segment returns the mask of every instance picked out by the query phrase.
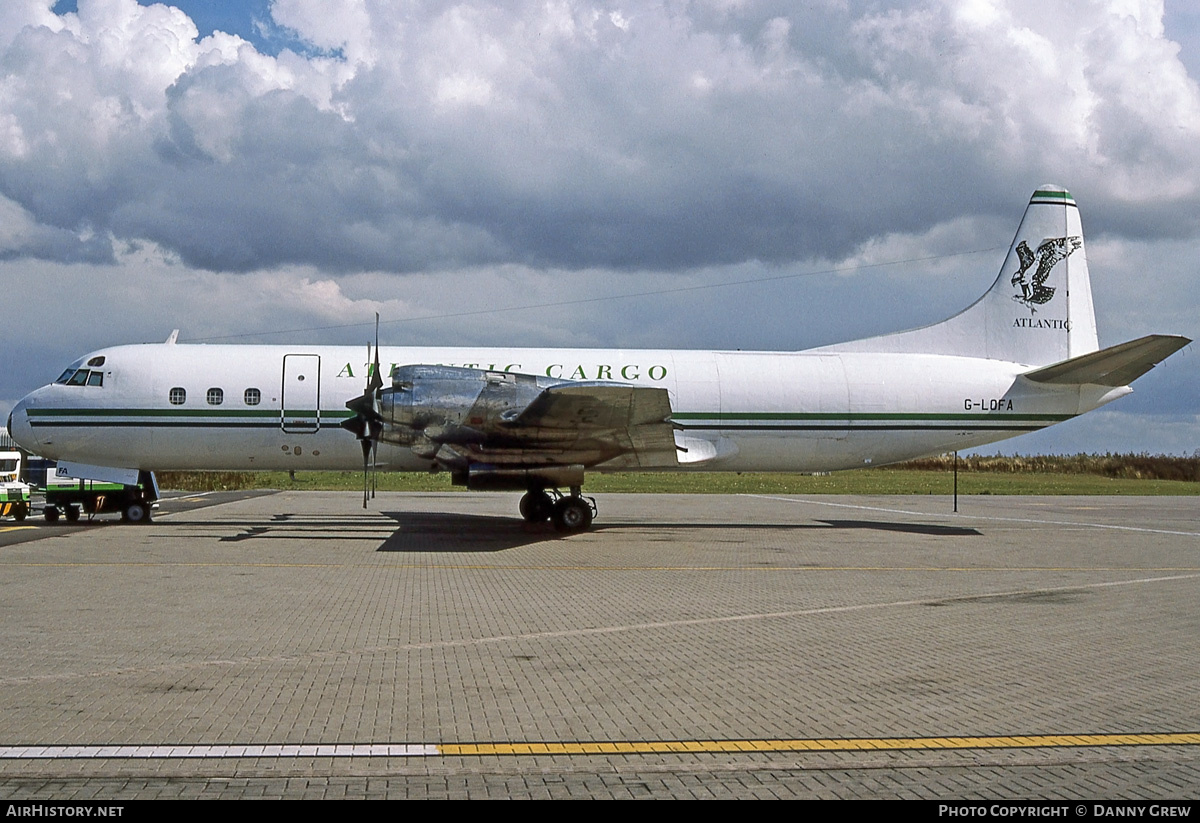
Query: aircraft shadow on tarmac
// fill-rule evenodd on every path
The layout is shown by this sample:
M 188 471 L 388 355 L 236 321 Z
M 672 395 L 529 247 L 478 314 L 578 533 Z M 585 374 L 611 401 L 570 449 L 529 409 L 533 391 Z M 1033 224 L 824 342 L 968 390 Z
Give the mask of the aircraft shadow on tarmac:
M 382 512 L 397 522 L 399 528 L 375 550 L 382 552 L 493 552 L 559 539 L 568 535 L 557 533 L 549 523 L 531 524 L 509 516 L 487 516 L 456 513 L 408 512 Z M 679 532 L 718 530 L 780 531 L 789 532 L 835 529 L 869 529 L 935 536 L 981 536 L 977 529 L 933 524 L 843 520 L 821 520 L 814 524 L 731 523 L 624 523 L 594 524 L 589 533 L 672 530 L 679 537 Z
M 547 523 L 531 524 L 514 517 L 432 512 L 381 512 L 396 522 L 398 527 L 376 550 L 380 552 L 422 553 L 427 552 L 495 552 L 558 539 L 564 536 Z
M 926 535 L 931 536 L 982 536 L 981 532 L 974 528 L 934 524 L 847 520 L 818 520 L 832 528 L 843 529 L 861 529 L 887 531 Z
M 366 520 L 354 517 L 293 514 L 274 515 L 268 520 L 225 521 L 224 525 L 237 527 L 239 532 L 219 537 L 219 542 L 232 543 L 261 540 L 279 541 L 325 539 L 338 542 L 365 541 L 378 544 L 376 552 L 494 552 L 557 539 L 563 536 L 549 524 L 528 524 L 516 517 L 427 512 L 379 512 L 395 523 L 391 534 L 380 538 L 390 527 L 377 520 Z M 176 520 L 171 525 L 203 525 L 198 522 L 183 522 Z
M 225 522 L 240 529 L 237 533 L 219 537 L 220 542 L 299 540 L 326 539 L 336 541 L 379 542 L 374 551 L 404 553 L 495 552 L 557 540 L 570 535 L 557 532 L 550 523 L 531 524 L 513 516 L 436 512 L 407 512 L 385 511 L 379 513 L 396 524 L 391 534 L 381 537 L 388 527 L 377 521 L 372 522 L 352 517 L 287 514 L 274 515 L 268 520 Z M 831 519 L 805 523 L 728 522 L 706 523 L 659 522 L 594 524 L 589 533 L 649 532 L 655 540 L 686 540 L 689 532 L 741 530 L 761 533 L 767 531 L 799 533 L 832 530 L 868 530 L 942 537 L 982 536 L 975 528 L 925 523 Z M 173 520 L 172 525 L 201 525 Z

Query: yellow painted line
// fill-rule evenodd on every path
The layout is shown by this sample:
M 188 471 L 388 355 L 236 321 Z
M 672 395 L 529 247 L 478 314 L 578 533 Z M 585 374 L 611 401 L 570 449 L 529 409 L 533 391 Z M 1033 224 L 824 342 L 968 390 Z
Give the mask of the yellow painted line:
M 4 527 L 0 528 L 0 533 L 23 530 L 29 530 L 39 528 L 31 525 L 23 525 L 21 526 L 14 526 Z
M 1200 733 L 1152 733 L 1146 734 L 1052 735 L 1023 736 L 808 739 L 531 742 L 439 744 L 234 744 L 203 745 L 171 744 L 159 745 L 0 745 L 0 760 L 23 759 L 189 759 L 394 757 L 565 756 L 673 754 L 712 754 L 975 749 L 1062 748 L 1164 745 L 1200 745 Z
M 551 742 L 468 743 L 436 745 L 442 756 L 503 756 L 645 754 L 695 753 L 706 754 L 808 752 L 938 750 L 1099 747 L 1166 745 L 1200 745 L 1200 733 L 1150 733 L 1146 734 L 1106 734 L 871 738 L 820 738 L 802 739 Z

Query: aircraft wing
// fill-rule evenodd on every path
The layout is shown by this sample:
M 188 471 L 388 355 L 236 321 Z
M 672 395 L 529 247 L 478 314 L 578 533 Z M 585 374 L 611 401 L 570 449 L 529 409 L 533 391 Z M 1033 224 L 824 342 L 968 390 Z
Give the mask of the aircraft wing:
M 575 382 L 541 376 L 464 367 L 414 364 L 395 368 L 392 388 L 379 393 L 378 440 L 411 449 L 419 457 L 433 460 L 450 471 L 514 471 L 547 466 L 577 466 L 590 469 L 665 468 L 678 466 L 669 394 L 662 388 L 603 381 Z M 370 435 L 365 407 L 357 398 L 346 405 L 357 413 L 350 425 Z
M 538 431 L 538 440 L 548 436 L 560 444 L 574 443 L 577 447 L 615 455 L 595 465 L 604 469 L 667 467 L 678 465 L 669 397 L 665 389 L 601 382 L 576 382 L 560 384 L 544 389 L 510 424 L 513 428 Z
M 1165 358 L 1192 342 L 1189 338 L 1173 335 L 1150 335 L 1124 343 L 1026 372 L 1022 376 L 1035 382 L 1057 384 L 1092 384 L 1117 387 L 1126 386 L 1149 371 Z

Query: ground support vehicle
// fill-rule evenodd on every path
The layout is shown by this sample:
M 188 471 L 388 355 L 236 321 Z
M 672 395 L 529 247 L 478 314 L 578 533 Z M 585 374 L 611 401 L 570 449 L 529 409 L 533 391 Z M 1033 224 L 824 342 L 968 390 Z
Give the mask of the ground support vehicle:
M 157 506 L 158 486 L 152 472 L 141 471 L 136 485 L 132 485 L 60 476 L 55 473 L 47 473 L 46 504 L 43 512 L 45 520 L 50 523 L 57 522 L 61 516 L 72 522 L 77 521 L 83 513 L 89 516 L 106 513 L 120 513 L 123 521 L 131 523 L 144 523 L 150 521 L 152 509 Z
M 10 516 L 19 521 L 24 520 L 31 510 L 31 486 L 21 479 L 23 457 L 20 451 L 3 449 L 0 453 L 0 517 Z

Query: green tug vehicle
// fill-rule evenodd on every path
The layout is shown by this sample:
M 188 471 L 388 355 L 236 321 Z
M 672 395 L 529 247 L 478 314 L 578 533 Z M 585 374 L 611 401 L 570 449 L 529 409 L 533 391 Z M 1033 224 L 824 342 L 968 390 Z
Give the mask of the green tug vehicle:
M 122 521 L 130 523 L 148 523 L 158 498 L 158 488 L 153 473 L 145 471 L 139 472 L 137 484 L 125 484 L 65 476 L 61 476 L 56 472 L 48 471 L 46 481 L 44 519 L 49 523 L 57 522 L 62 517 L 71 522 L 77 522 L 82 514 L 90 516 L 107 513 L 120 513 Z
M 12 517 L 18 521 L 23 521 L 31 511 L 31 486 L 21 479 L 23 458 L 21 452 L 14 450 L 0 450 L 0 517 Z

